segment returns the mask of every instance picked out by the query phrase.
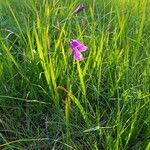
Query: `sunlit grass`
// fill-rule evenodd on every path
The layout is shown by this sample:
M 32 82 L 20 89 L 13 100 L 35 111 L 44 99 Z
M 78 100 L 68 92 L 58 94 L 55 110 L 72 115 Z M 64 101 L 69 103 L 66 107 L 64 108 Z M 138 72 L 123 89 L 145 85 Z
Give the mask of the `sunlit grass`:
M 150 142 L 150 98 L 150 80 L 149 76 L 150 72 L 150 49 L 149 39 L 150 31 L 150 22 L 149 15 L 150 4 L 149 0 L 121 0 L 117 1 L 103 0 L 87 0 L 83 2 L 85 9 L 78 14 L 72 15 L 72 12 L 82 3 L 78 0 L 72 1 L 68 0 L 64 1 L 50 0 L 40 1 L 28 0 L 20 2 L 19 0 L 12 1 L 8 0 L 4 1 L 0 1 L 0 117 L 0 148 L 9 149 L 90 149 L 94 150 L 101 149 L 115 150 L 126 149 L 144 149 L 148 150 L 150 147 L 149 140 Z M 85 44 L 88 48 L 82 61 L 73 62 L 73 57 L 70 53 L 71 49 L 68 43 L 72 38 Z

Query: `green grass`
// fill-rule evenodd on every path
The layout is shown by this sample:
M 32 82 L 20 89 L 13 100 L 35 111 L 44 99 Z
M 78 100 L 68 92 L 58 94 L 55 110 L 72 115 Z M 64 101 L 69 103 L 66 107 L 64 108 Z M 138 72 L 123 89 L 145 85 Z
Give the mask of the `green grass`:
M 83 0 L 85 10 L 76 15 L 72 15 L 73 10 L 82 3 L 80 0 L 46 0 L 42 1 L 34 0 L 6 0 L 4 1 L 0 0 L 0 149 L 36 149 L 69 150 L 69 149 L 86 150 L 150 150 L 150 47 L 150 19 L 149 15 L 150 5 L 150 0 L 120 0 L 116 1 L 106 0 Z M 84 60 L 77 62 L 73 62 L 73 58 L 70 54 L 71 49 L 68 42 L 72 39 L 76 39 L 88 47 L 88 51 L 84 53 Z

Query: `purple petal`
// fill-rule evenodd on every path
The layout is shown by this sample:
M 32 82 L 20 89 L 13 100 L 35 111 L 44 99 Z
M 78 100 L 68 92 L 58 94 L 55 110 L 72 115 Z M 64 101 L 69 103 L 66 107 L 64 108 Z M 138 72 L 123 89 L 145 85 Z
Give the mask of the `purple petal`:
M 76 52 L 75 53 L 76 49 L 71 49 L 73 50 L 69 53 L 74 55 Z
M 71 48 L 76 48 L 79 44 L 80 46 L 80 42 L 79 42 L 75 40 L 71 40 L 70 43 Z
M 81 52 L 83 52 L 87 50 L 88 49 L 87 46 L 86 46 L 82 44 L 81 44 L 76 48 Z
M 74 61 L 78 60 L 82 60 L 83 59 L 83 55 L 81 53 L 81 51 L 80 53 L 77 49 L 74 53 Z
M 85 6 L 81 5 L 77 7 L 73 12 L 73 14 L 79 13 L 79 12 L 83 11 L 84 7 Z
M 87 50 L 88 49 L 87 46 L 86 46 L 75 40 L 71 40 L 70 43 L 70 45 L 73 49 L 76 48 L 78 49 L 78 51 L 82 52 Z
M 79 52 L 77 48 L 73 48 L 75 49 L 71 49 L 73 50 L 69 53 L 74 55 L 74 61 L 78 60 L 82 60 L 83 58 L 83 56 L 80 51 Z

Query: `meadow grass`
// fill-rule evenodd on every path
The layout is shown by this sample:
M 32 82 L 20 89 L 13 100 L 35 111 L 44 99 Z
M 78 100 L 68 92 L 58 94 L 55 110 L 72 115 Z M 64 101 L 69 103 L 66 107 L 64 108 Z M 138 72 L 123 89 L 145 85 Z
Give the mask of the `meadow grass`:
M 60 149 L 109 150 L 150 150 L 150 56 L 150 0 L 145 0 L 85 0 L 81 2 L 80 0 L 45 0 L 41 1 L 35 0 L 6 0 L 4 1 L 0 0 L 0 149 L 56 149 Z M 82 61 L 73 62 L 73 57 L 70 53 L 71 49 L 68 42 L 72 39 L 79 41 L 88 47 L 88 51 L 83 53 L 84 57 Z M 80 4 L 84 4 L 85 10 L 72 16 L 72 13 Z

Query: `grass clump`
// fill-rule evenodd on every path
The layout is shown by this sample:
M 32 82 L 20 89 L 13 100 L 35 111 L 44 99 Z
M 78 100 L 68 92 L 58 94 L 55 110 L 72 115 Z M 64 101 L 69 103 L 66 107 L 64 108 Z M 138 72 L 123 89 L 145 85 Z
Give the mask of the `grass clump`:
M 48 0 L 40 1 L 28 0 L 20 2 L 19 0 L 12 1 L 7 0 L 5 1 L 0 1 L 0 117 L 0 148 L 5 149 L 94 149 L 118 150 L 122 149 L 141 150 L 150 148 L 150 119 L 149 115 L 150 111 L 150 93 L 149 89 L 150 81 L 149 75 L 150 57 L 149 45 L 150 20 L 148 15 L 150 6 L 149 0 L 127 0 L 113 1 L 109 0 L 103 1 L 83 1 L 85 9 L 81 12 L 73 15 L 72 12 L 82 3 L 78 0 L 72 1 L 68 0 L 64 1 Z M 72 62 L 73 58 L 70 54 L 69 42 L 72 38 L 82 42 L 88 47 L 88 51 L 83 54 L 85 58 L 81 61 Z

